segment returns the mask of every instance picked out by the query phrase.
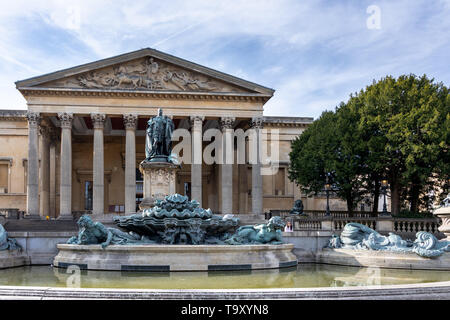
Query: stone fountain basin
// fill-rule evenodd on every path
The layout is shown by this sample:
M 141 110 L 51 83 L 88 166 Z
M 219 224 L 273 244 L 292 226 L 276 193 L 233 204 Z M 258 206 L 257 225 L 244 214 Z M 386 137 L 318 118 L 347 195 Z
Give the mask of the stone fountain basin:
M 422 257 L 414 253 L 404 253 L 384 251 L 345 249 L 331 249 L 327 248 L 317 252 L 316 259 L 317 263 L 348 266 L 359 267 L 388 268 L 399 269 L 422 270 L 450 270 L 450 253 L 445 253 L 439 257 L 431 258 Z
M 0 253 L 0 269 L 15 267 L 19 266 L 30 265 L 30 259 L 25 253 L 18 250 L 1 250 Z
M 297 258 L 292 252 L 293 244 L 272 245 L 268 244 L 256 245 L 163 245 L 159 244 L 151 245 L 110 245 L 104 249 L 99 245 L 58 244 L 59 253 L 54 259 L 53 263 L 54 267 L 67 268 L 72 265 L 77 265 L 80 269 L 95 270 L 138 271 L 154 271 L 158 272 L 181 271 L 218 271 L 267 269 L 297 266 Z

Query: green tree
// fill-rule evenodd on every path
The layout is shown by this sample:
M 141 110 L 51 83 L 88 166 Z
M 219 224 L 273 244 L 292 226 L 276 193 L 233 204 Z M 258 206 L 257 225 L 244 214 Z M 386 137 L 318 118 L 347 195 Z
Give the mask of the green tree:
M 377 205 L 380 192 L 380 183 L 382 179 L 388 179 L 391 193 L 391 210 L 393 215 L 398 214 L 404 204 L 412 211 L 418 211 L 430 204 L 432 191 L 449 189 L 450 155 L 449 149 L 450 129 L 450 91 L 441 83 L 436 83 L 424 75 L 420 77 L 410 74 L 395 78 L 388 76 L 368 86 L 363 90 L 351 96 L 347 103 L 342 103 L 334 112 L 326 111 L 301 135 L 292 143 L 291 160 L 289 171 L 289 178 L 302 187 L 304 192 L 317 194 L 324 188 L 326 172 L 330 172 L 334 189 L 339 197 L 347 201 L 348 210 L 352 211 L 357 203 L 365 195 L 373 195 L 374 211 L 378 210 Z
M 364 162 L 363 152 L 364 146 L 360 144 L 357 138 L 358 134 L 355 124 L 358 114 L 350 110 L 344 103 L 335 112 L 327 111 L 298 137 L 293 141 L 290 156 L 289 178 L 297 183 L 308 194 L 316 194 L 324 189 L 327 174 L 329 174 L 333 188 L 336 195 L 347 202 L 348 209 L 351 213 L 364 194 L 362 187 L 363 180 L 361 178 Z
M 334 146 L 337 142 L 334 135 L 335 121 L 335 116 L 333 112 L 327 111 L 322 113 L 321 117 L 315 121 L 300 135 L 292 142 L 292 148 L 290 155 L 289 178 L 300 186 L 305 193 L 310 194 L 316 194 L 322 191 L 325 184 L 327 168 L 327 158 L 331 155 L 330 150 L 334 149 Z
M 450 91 L 441 83 L 434 83 L 434 79 L 429 79 L 425 76 L 419 77 L 412 75 L 402 75 L 397 79 L 389 76 L 374 83 L 359 93 L 358 98 L 362 100 L 360 111 L 360 129 L 367 142 L 369 153 L 368 163 L 371 170 L 381 173 L 383 169 L 389 181 L 391 193 L 391 209 L 393 216 L 399 213 L 403 202 L 408 202 L 412 211 L 418 211 L 420 199 L 429 191 L 429 187 L 436 184 L 436 180 L 431 177 L 439 170 L 438 165 L 448 160 L 448 144 L 445 140 L 445 123 L 450 108 L 448 95 Z M 440 173 L 441 178 L 449 173 L 447 168 Z

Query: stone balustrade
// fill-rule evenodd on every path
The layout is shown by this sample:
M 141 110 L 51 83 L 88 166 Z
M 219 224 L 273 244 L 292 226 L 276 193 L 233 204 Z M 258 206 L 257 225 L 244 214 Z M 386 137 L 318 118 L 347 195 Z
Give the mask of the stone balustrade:
M 9 219 L 20 219 L 22 216 L 23 218 L 23 211 L 17 208 L 0 208 L 0 216 L 2 216 Z
M 377 226 L 378 226 L 377 222 L 377 218 L 365 218 L 358 217 L 352 218 L 348 217 L 344 218 L 334 218 L 333 216 L 332 221 L 333 231 L 341 231 L 344 227 L 347 224 L 352 222 L 354 223 L 358 223 L 366 226 L 372 229 L 377 230 Z
M 410 239 L 414 239 L 417 232 L 422 231 L 431 233 L 439 239 L 445 237 L 438 229 L 440 223 L 438 218 L 401 218 L 388 216 L 370 217 L 356 214 L 350 217 L 347 212 L 347 216 L 343 215 L 333 214 L 329 216 L 316 216 L 312 215 L 304 216 L 291 215 L 287 213 L 279 214 L 285 221 L 289 220 L 293 222 L 294 231 L 331 231 L 334 233 L 339 234 L 347 223 L 360 223 L 383 234 L 387 234 L 392 232 L 404 238 Z
M 294 229 L 295 231 L 314 230 L 321 230 L 323 229 L 322 224 L 323 219 L 315 219 L 311 218 L 313 219 L 301 219 L 294 221 Z
M 422 219 L 400 218 L 393 218 L 393 231 L 396 233 L 410 233 L 414 234 L 420 231 L 425 231 L 434 234 L 439 234 L 438 226 L 439 228 L 439 223 L 438 219 L 434 218 Z
M 350 217 L 352 218 L 357 217 L 359 218 L 374 217 L 378 215 L 371 212 L 363 212 L 365 211 L 360 212 L 358 211 L 351 213 L 347 211 L 330 211 L 330 216 L 337 218 L 346 218 Z M 267 220 L 271 218 L 269 217 L 275 216 L 279 216 L 283 218 L 283 219 L 291 215 L 289 210 L 271 210 L 265 214 Z M 305 214 L 312 218 L 322 218 L 326 217 L 326 210 L 304 210 Z

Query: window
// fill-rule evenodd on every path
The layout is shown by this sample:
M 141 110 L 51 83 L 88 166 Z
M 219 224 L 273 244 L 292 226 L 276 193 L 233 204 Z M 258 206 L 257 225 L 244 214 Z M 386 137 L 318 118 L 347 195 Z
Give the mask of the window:
M 119 213 L 124 213 L 125 211 L 125 206 L 123 205 L 109 205 L 108 210 L 109 208 L 108 212 Z
M 114 208 L 114 212 L 118 213 L 122 213 L 126 211 L 125 210 L 124 205 L 115 205 Z
M 24 168 L 24 182 L 23 186 L 24 186 L 23 192 L 26 193 L 27 193 L 27 186 L 28 164 L 28 160 L 24 158 L 23 160 L 22 158 L 22 164 Z
M 136 181 L 143 181 L 143 178 L 142 174 L 138 168 L 136 168 Z
M 191 183 L 189 182 L 185 182 L 184 185 L 184 195 L 188 197 L 189 200 L 191 200 Z
M 92 210 L 93 208 L 93 182 L 91 181 L 85 181 L 85 204 L 85 210 Z
M 139 210 L 139 204 L 142 202 L 143 198 L 143 178 L 142 174 L 139 169 L 140 168 L 136 168 L 136 212 L 140 211 Z
M 0 193 L 8 193 L 8 189 L 9 171 L 9 165 L 5 163 L 0 163 Z
M 284 195 L 286 194 L 285 185 L 285 168 L 280 167 L 275 175 L 274 179 L 275 179 L 274 183 L 275 187 L 275 195 Z

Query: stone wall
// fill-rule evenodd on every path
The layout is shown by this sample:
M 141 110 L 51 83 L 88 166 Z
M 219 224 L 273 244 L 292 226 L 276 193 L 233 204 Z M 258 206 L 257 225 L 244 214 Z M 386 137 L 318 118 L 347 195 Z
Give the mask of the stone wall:
M 298 263 L 311 263 L 316 262 L 317 258 L 317 252 L 322 250 L 322 249 L 328 242 L 332 234 L 332 231 L 296 231 L 292 232 L 283 232 L 283 236 L 284 242 L 294 244 L 293 252 L 296 256 L 298 260 Z
M 8 232 L 8 236 L 17 240 L 17 242 L 23 247 L 23 251 L 28 256 L 31 265 L 50 265 L 58 252 L 56 245 L 60 243 L 65 243 L 72 236 L 76 234 L 76 232 L 52 232 Z
M 21 210 L 26 210 L 26 172 L 28 144 L 28 132 L 26 119 L 18 117 L 0 119 L 0 165 L 4 165 L 7 169 L 6 173 L 8 174 L 7 180 L 7 185 L 2 187 L 0 195 L 0 208 L 17 208 Z

